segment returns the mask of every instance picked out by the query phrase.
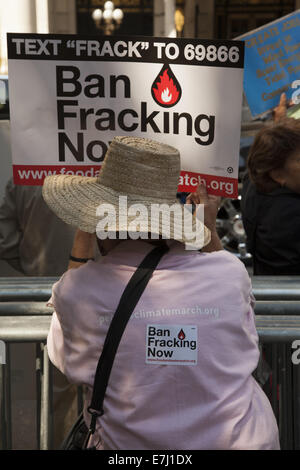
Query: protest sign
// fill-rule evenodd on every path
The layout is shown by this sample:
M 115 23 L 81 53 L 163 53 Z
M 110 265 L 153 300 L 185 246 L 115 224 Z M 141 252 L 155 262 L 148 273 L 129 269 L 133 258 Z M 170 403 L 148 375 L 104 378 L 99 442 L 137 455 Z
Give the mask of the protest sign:
M 202 177 L 206 182 L 209 192 L 233 198 L 237 196 L 238 163 L 241 117 L 244 46 L 242 42 L 142 37 L 93 37 L 54 35 L 8 34 L 8 47 L 11 117 L 11 131 L 14 180 L 16 184 L 29 185 L 41 184 L 47 174 L 70 174 L 97 176 L 108 146 L 115 135 L 130 135 L 157 140 L 174 146 L 180 150 L 182 171 L 178 191 L 194 191 Z
M 300 9 L 295 12 L 239 37 L 237 39 L 245 41 L 245 56 L 244 89 L 245 93 L 251 112 L 253 116 L 259 115 L 273 108 L 278 105 L 281 93 L 285 92 L 289 99 L 300 93 L 300 81 L 293 83 L 299 78 L 300 70 Z

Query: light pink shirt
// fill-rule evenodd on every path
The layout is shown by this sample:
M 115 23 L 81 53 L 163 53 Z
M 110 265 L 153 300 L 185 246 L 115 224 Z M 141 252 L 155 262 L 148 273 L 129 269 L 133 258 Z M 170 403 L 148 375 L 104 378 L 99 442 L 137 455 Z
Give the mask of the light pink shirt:
M 269 401 L 251 374 L 256 367 L 259 359 L 258 340 L 255 324 L 250 280 L 244 265 L 230 253 L 223 251 L 204 253 L 185 251 L 182 244 L 174 242 L 159 264 L 126 327 L 115 358 L 104 402 L 104 415 L 99 418 L 94 443 L 100 442 L 96 448 L 108 450 L 157 449 L 279 449 L 277 424 Z M 109 325 L 125 287 L 136 268 L 153 246 L 141 241 L 124 241 L 100 261 L 91 261 L 79 268 L 67 271 L 54 286 L 51 301 L 55 309 L 47 342 L 50 360 L 74 383 L 87 385 L 88 389 L 86 405 L 89 404 L 95 371 Z M 185 328 L 190 325 L 197 326 L 197 365 L 170 363 L 165 364 L 146 363 L 146 327 L 159 324 L 163 329 L 173 325 Z M 90 415 L 85 413 L 87 423 Z

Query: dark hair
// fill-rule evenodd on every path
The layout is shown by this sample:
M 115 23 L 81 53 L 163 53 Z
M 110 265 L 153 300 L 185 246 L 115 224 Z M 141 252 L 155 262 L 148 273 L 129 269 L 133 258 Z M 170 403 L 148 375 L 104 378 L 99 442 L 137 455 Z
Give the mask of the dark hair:
M 287 160 L 291 154 L 300 148 L 300 121 L 292 118 L 284 118 L 278 122 L 264 128 L 256 135 L 254 142 L 250 149 L 247 163 L 250 177 L 258 190 L 262 192 L 267 193 L 281 186 L 280 184 L 274 181 L 270 175 L 271 170 L 283 168 Z

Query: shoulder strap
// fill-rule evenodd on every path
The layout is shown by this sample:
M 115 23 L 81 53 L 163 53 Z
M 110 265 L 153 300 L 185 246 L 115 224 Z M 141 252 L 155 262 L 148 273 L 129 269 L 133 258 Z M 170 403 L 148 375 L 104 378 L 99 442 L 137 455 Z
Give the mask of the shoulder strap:
M 164 245 L 155 248 L 147 255 L 132 276 L 123 293 L 111 323 L 106 337 L 101 355 L 98 362 L 94 382 L 92 398 L 88 411 L 92 415 L 89 436 L 94 433 L 96 424 L 96 418 L 103 415 L 103 402 L 110 374 L 114 360 L 120 341 L 129 319 L 149 281 L 161 258 L 168 250 L 168 246 Z

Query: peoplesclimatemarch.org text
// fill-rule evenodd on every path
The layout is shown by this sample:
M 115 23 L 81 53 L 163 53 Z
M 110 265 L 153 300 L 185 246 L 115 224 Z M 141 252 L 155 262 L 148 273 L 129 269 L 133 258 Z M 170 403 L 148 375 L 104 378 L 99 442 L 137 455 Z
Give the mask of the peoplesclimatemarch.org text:
M 132 313 L 131 318 L 136 319 L 152 318 L 163 317 L 182 316 L 186 315 L 195 316 L 212 317 L 210 318 L 218 319 L 220 315 L 220 309 L 216 307 L 203 307 L 197 305 L 193 307 L 175 308 L 166 308 L 158 309 L 150 311 L 140 310 Z M 113 316 L 109 314 L 105 314 L 100 316 L 100 323 L 103 324 L 105 323 L 110 324 Z

